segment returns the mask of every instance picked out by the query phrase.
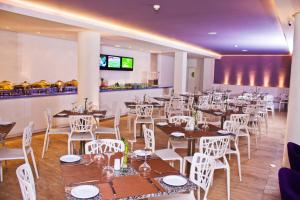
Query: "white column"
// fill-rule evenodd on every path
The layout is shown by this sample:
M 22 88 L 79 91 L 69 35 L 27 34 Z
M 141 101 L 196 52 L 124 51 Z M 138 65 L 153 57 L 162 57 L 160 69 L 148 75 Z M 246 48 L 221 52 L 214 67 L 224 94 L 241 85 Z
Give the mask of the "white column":
M 96 32 L 90 32 L 80 32 L 78 35 L 78 80 L 79 84 L 78 89 L 78 103 L 84 103 L 84 98 L 88 98 L 88 101 L 92 101 L 99 108 L 99 88 L 100 72 L 99 67 L 100 45 L 100 34 Z
M 186 92 L 187 78 L 187 52 L 183 52 L 177 51 L 179 52 L 175 52 L 175 57 L 174 62 L 175 60 L 174 66 L 175 64 L 174 71 L 174 93 L 177 94 L 185 93 Z
M 203 83 L 202 87 L 203 91 L 210 89 L 211 89 L 214 81 L 214 75 L 215 59 L 213 58 L 204 58 L 203 69 Z
M 294 29 L 293 50 L 291 70 L 290 84 L 289 95 L 288 114 L 287 119 L 287 125 L 286 142 L 292 142 L 296 143 L 300 145 L 299 115 L 300 111 L 300 78 L 299 80 L 300 74 L 300 12 L 299 12 L 295 14 Z M 284 161 L 284 165 L 288 164 L 286 150 L 285 148 Z

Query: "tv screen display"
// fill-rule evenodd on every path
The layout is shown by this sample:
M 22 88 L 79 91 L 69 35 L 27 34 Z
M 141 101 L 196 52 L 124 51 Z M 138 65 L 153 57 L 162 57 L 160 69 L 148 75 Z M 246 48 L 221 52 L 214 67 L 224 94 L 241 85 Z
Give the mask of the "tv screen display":
M 122 68 L 122 69 L 126 69 L 131 70 L 133 69 L 133 58 L 126 57 L 122 57 L 121 61 L 122 59 L 122 66 L 121 64 Z
M 108 61 L 107 60 L 107 56 L 105 55 L 100 55 L 100 68 L 106 68 L 107 66 Z
M 115 56 L 108 56 L 108 68 L 115 69 L 120 69 L 121 67 L 121 57 Z

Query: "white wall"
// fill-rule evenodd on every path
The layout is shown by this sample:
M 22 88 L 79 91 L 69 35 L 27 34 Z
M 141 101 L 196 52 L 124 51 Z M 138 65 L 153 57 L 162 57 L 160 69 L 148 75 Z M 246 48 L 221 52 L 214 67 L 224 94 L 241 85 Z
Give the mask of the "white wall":
M 120 84 L 129 83 L 140 83 L 144 82 L 144 84 L 147 80 L 147 72 L 150 72 L 151 68 L 151 60 L 150 53 L 138 51 L 127 49 L 117 48 L 105 46 L 102 46 L 100 52 L 104 54 L 120 56 L 124 56 L 133 57 L 134 59 L 134 66 L 133 71 L 115 71 L 101 70 L 100 75 L 100 76 L 109 81 L 109 85 L 119 82 Z
M 56 82 L 57 80 L 61 80 L 65 81 L 73 79 L 77 77 L 77 46 L 76 42 L 72 41 L 57 39 L 48 37 L 44 37 L 21 33 L 18 33 L 6 31 L 0 31 L 0 71 L 1 69 L 0 80 L 8 80 L 18 84 L 24 81 L 35 82 L 44 79 L 50 82 Z
M 174 58 L 173 56 L 163 55 L 158 55 L 157 60 L 157 66 L 159 74 L 159 86 L 162 87 L 168 87 L 173 86 L 174 78 Z

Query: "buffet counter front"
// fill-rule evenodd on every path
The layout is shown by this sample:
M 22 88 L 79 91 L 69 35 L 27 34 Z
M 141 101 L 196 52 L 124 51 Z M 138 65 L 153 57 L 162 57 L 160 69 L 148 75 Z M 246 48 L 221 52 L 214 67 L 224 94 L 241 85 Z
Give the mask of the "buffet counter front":
M 6 121 L 12 121 L 16 122 L 16 126 L 14 128 L 7 137 L 12 137 L 17 136 L 22 134 L 23 128 L 27 125 L 29 121 L 33 121 L 35 125 L 34 128 L 34 132 L 38 132 L 46 130 L 46 121 L 45 117 L 44 112 L 47 108 L 51 109 L 53 114 L 57 113 L 62 110 L 71 109 L 72 103 L 77 101 L 77 94 L 70 94 L 66 95 L 61 94 L 57 95 L 36 95 L 34 98 L 30 98 L 30 96 L 26 96 L 26 98 L 8 98 L 0 100 L 0 117 Z M 124 102 L 132 100 L 137 96 L 141 98 L 146 94 L 153 97 L 157 96 L 161 96 L 168 93 L 169 87 L 165 88 L 157 88 L 136 89 L 124 90 L 113 90 L 104 92 L 100 92 L 99 99 L 100 105 L 100 109 L 104 109 L 108 111 L 107 114 L 107 118 L 115 114 L 117 108 L 120 108 L 122 114 L 126 114 L 127 112 Z M 68 124 L 68 121 L 65 119 L 54 119 L 56 125 L 61 125 Z

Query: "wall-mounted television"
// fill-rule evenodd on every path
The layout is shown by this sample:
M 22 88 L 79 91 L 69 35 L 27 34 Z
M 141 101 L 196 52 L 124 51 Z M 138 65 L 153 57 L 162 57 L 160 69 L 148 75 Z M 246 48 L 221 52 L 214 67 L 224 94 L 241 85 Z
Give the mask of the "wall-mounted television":
M 130 57 L 124 57 L 120 56 L 108 55 L 100 54 L 100 70 L 112 70 L 129 71 L 133 71 L 134 59 Z

